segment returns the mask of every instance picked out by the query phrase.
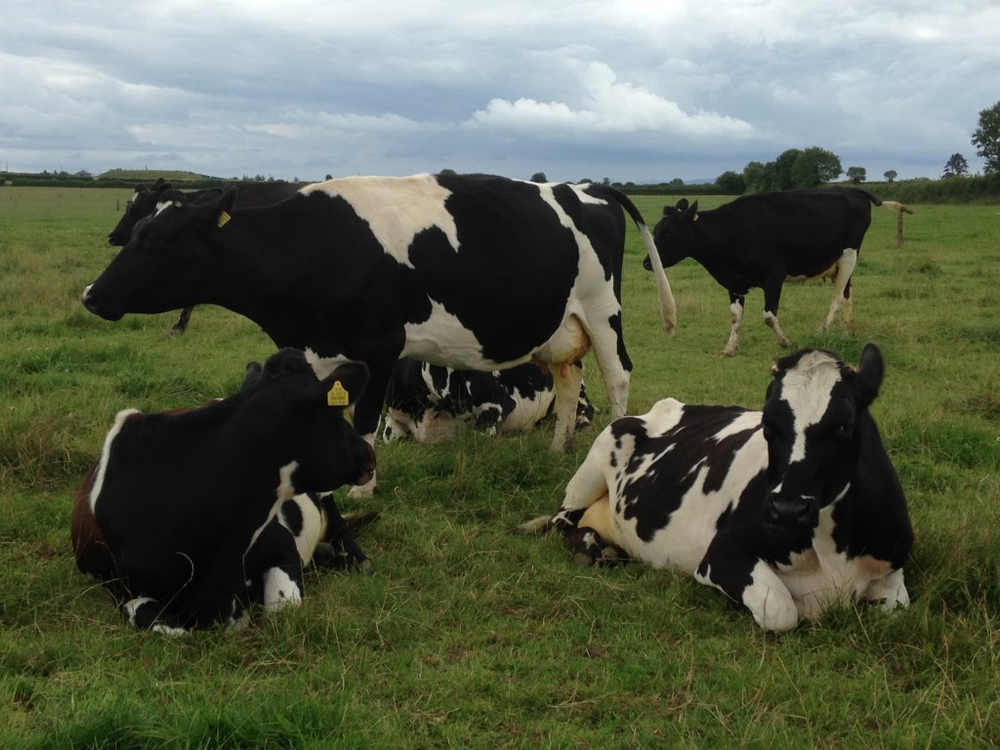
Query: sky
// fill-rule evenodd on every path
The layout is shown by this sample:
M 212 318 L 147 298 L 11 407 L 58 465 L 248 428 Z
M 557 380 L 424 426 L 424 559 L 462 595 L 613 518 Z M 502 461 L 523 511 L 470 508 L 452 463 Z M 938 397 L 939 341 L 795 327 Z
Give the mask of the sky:
M 226 178 L 257 174 L 304 181 L 351 174 L 401 175 L 450 169 L 525 178 L 542 171 L 552 181 L 588 179 L 642 182 L 713 180 L 728 169 L 739 173 L 750 160 L 771 161 L 785 149 L 818 146 L 837 153 L 844 168 L 862 166 L 873 181 L 891 169 L 901 178 L 939 177 L 951 154 L 962 153 L 973 174 L 983 166 L 970 142 L 981 111 L 1000 101 L 1000 2 L 819 1 L 683 2 L 407 0 L 288 0 L 282 1 L 0 0 L 0 166 L 13 171 L 139 169 L 182 169 Z

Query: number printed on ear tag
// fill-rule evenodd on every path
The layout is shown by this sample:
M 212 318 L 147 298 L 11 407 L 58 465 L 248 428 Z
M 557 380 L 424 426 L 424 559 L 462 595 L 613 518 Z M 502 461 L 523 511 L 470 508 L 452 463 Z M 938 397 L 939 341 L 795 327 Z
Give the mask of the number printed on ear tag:
M 341 407 L 349 405 L 349 394 L 339 380 L 334 382 L 327 395 L 327 400 L 328 406 L 339 406 Z

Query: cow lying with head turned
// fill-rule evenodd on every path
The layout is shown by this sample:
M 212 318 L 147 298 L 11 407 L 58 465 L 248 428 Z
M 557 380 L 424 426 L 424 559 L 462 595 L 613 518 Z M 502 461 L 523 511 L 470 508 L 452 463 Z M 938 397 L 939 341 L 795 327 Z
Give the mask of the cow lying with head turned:
M 794 346 L 778 323 L 778 309 L 783 281 L 830 277 L 834 282 L 834 294 L 821 330 L 830 328 L 839 310 L 849 326 L 853 319 L 851 279 L 857 263 L 863 238 L 871 222 L 871 204 L 895 209 L 901 204 L 882 200 L 857 188 L 825 188 L 746 195 L 712 210 L 698 211 L 698 204 L 682 199 L 673 207 L 667 205 L 654 231 L 654 240 L 664 266 L 672 266 L 688 256 L 697 261 L 730 293 L 731 329 L 723 354 L 734 355 L 739 351 L 739 336 L 745 305 L 745 297 L 751 288 L 760 287 L 764 292 L 764 322 L 773 329 L 781 346 Z M 643 266 L 651 269 L 647 258 Z
M 222 621 L 237 622 L 247 602 L 258 601 L 268 606 L 301 600 L 301 568 L 323 538 L 337 542 L 344 564 L 364 564 L 364 556 L 350 538 L 332 500 L 301 494 L 331 490 L 343 484 L 368 481 L 375 467 L 372 449 L 343 419 L 343 410 L 359 398 L 369 378 L 364 365 L 324 359 L 287 348 L 269 358 L 264 367 L 252 362 L 241 390 L 235 396 L 189 411 L 145 415 L 133 409 L 120 411 L 105 440 L 100 461 L 85 480 L 73 512 L 72 535 L 79 567 L 106 582 L 135 626 L 173 633 Z
M 528 430 L 551 413 L 555 398 L 554 379 L 550 373 L 531 363 L 505 370 L 488 372 L 453 369 L 405 358 L 395 366 L 386 394 L 387 411 L 383 437 L 386 442 L 412 436 L 417 442 L 431 442 L 454 439 L 459 423 L 470 422 L 478 429 L 491 435 Z M 593 421 L 594 408 L 587 397 L 582 379 L 576 414 L 576 429 L 586 428 Z M 579 363 L 568 366 L 583 367 Z
M 804 350 L 778 360 L 762 412 L 735 407 L 687 405 L 670 398 L 659 401 L 647 414 L 616 420 L 597 437 L 586 458 L 568 484 L 559 513 L 523 524 L 522 531 L 562 530 L 578 562 L 588 564 L 628 556 L 658 568 L 669 566 L 688 571 L 700 582 L 715 587 L 749 609 L 761 628 L 781 632 L 795 627 L 801 617 L 816 618 L 831 602 L 855 599 L 882 601 L 887 609 L 910 603 L 902 571 L 914 540 L 905 498 L 869 410 L 882 381 L 884 367 L 880 349 L 869 343 L 856 371 L 825 350 Z

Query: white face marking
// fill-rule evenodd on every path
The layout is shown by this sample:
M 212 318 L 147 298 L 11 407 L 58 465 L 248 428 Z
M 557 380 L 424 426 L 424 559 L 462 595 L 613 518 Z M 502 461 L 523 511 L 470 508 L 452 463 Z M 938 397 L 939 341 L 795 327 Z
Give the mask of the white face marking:
M 795 435 L 789 464 L 803 460 L 805 456 L 805 431 L 807 427 L 820 421 L 825 413 L 830 401 L 832 390 L 841 379 L 839 363 L 828 354 L 816 351 L 804 355 L 794 367 L 786 372 L 782 379 L 781 398 L 789 404 L 793 417 L 793 428 Z
M 352 177 L 336 179 L 303 187 L 299 192 L 306 195 L 319 191 L 331 196 L 342 196 L 351 206 L 357 215 L 366 221 L 385 252 L 402 264 L 414 268 L 408 257 L 409 247 L 414 236 L 422 230 L 438 227 L 445 235 L 455 252 L 460 248 L 455 220 L 445 208 L 445 201 L 451 194 L 430 175 L 424 174 L 406 177 Z
M 92 514 L 96 514 L 96 505 L 103 487 L 112 444 L 122 429 L 128 418 L 141 412 L 135 409 L 126 409 L 118 412 L 113 425 L 106 435 L 98 468 L 94 482 L 90 492 L 89 501 Z

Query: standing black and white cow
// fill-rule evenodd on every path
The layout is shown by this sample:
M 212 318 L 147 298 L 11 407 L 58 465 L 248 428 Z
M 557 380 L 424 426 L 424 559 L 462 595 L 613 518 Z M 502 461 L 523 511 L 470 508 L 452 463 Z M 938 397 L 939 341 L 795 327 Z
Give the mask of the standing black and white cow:
M 264 367 L 253 363 L 238 394 L 195 410 L 147 415 L 130 408 L 119 412 L 106 438 L 99 462 L 85 482 L 87 507 L 74 510 L 73 529 L 74 550 L 81 568 L 108 582 L 132 624 L 173 632 L 239 618 L 245 603 L 258 597 L 267 604 L 294 598 L 302 582 L 293 575 L 321 537 L 328 535 L 324 525 L 343 526 L 334 506 L 299 494 L 331 490 L 345 483 L 367 482 L 374 470 L 374 453 L 343 418 L 343 410 L 359 398 L 369 377 L 365 365 L 324 359 L 285 348 L 268 359 Z
M 801 617 L 816 618 L 831 602 L 858 599 L 882 601 L 886 609 L 909 604 L 902 569 L 912 547 L 913 535 L 903 492 L 868 408 L 879 392 L 885 364 L 877 347 L 868 344 L 856 371 L 826 350 L 804 350 L 776 361 L 763 412 L 734 407 L 687 405 L 670 398 L 657 402 L 647 414 L 616 420 L 597 437 L 586 458 L 568 484 L 562 506 L 554 517 L 543 516 L 520 527 L 526 533 L 555 527 L 563 531 L 578 563 L 588 564 L 627 556 L 660 568 L 669 566 L 683 570 L 747 607 L 764 630 L 783 631 L 793 628 Z
M 780 346 L 794 346 L 777 321 L 779 302 L 783 281 L 813 278 L 833 278 L 835 290 L 822 329 L 827 330 L 840 310 L 847 325 L 853 318 L 851 282 L 865 234 L 871 222 L 870 204 L 898 207 L 897 202 L 883 201 L 862 190 L 853 188 L 823 188 L 747 195 L 713 210 L 699 212 L 697 201 L 690 205 L 683 198 L 673 207 L 667 206 L 654 231 L 655 242 L 664 266 L 671 266 L 689 256 L 697 261 L 730 293 L 731 332 L 723 354 L 734 355 L 739 351 L 739 334 L 745 306 L 745 296 L 751 288 L 760 287 L 765 291 L 764 322 L 775 331 Z M 643 265 L 650 269 L 648 258 Z
M 171 184 L 160 177 L 149 187 L 139 185 L 135 187 L 133 195 L 126 204 L 124 212 L 117 225 L 108 235 L 108 243 L 114 246 L 124 246 L 130 238 L 136 224 L 141 220 L 155 213 L 157 204 L 161 202 L 161 197 L 173 189 Z M 237 190 L 236 208 L 246 208 L 270 205 L 286 199 L 298 191 L 306 183 L 268 182 L 252 182 L 248 181 L 240 184 Z M 181 336 L 186 330 L 193 308 L 190 306 L 183 309 L 177 322 L 171 330 L 171 336 Z M 185 200 L 200 200 L 210 196 L 222 197 L 223 187 L 192 191 L 185 194 Z
M 412 436 L 417 442 L 432 442 L 454 439 L 460 423 L 470 422 L 478 429 L 492 435 L 529 430 L 551 413 L 555 395 L 553 375 L 530 363 L 508 369 L 489 372 L 452 369 L 404 358 L 395 366 L 386 394 L 386 417 L 382 438 L 387 442 Z M 576 410 L 576 429 L 587 427 L 593 421 L 594 409 L 587 396 L 582 380 Z
M 614 416 L 625 414 L 632 366 L 623 341 L 620 290 L 625 226 L 623 208 L 638 225 L 656 274 L 663 323 L 672 332 L 677 317 L 673 298 L 650 234 L 629 198 L 605 185 L 535 184 L 494 176 L 438 174 L 399 178 L 353 177 L 309 185 L 293 197 L 272 207 L 234 210 L 235 193 L 192 203 L 173 193 L 81 297 L 85 307 L 108 320 L 117 320 L 128 312 L 155 313 L 208 301 L 254 319 L 279 346 L 309 347 L 324 356 L 339 354 L 368 363 L 372 382 L 355 410 L 355 426 L 373 443 L 387 385 L 397 359 L 405 356 L 458 369 L 495 370 L 533 361 L 552 366 L 556 389 L 554 450 L 565 450 L 572 442 L 581 371 L 572 365 L 593 345 Z M 356 494 L 371 494 L 373 482 Z

